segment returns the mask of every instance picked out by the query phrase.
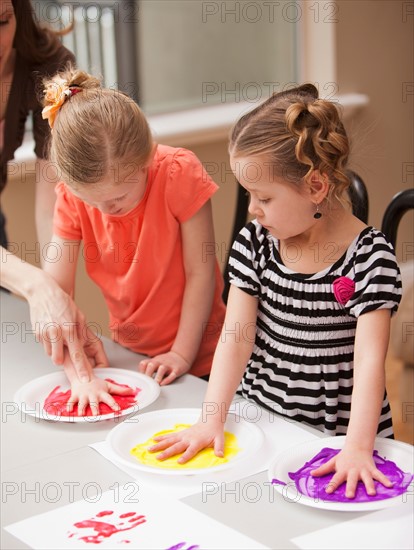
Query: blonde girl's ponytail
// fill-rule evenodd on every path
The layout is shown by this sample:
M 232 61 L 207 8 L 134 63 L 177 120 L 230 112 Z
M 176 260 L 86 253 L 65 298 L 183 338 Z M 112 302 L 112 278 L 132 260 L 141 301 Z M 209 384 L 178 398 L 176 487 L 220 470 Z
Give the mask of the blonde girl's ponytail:
M 149 161 L 153 148 L 153 140 L 147 120 L 138 105 L 128 96 L 119 90 L 102 88 L 99 79 L 73 67 L 69 67 L 66 71 L 60 72 L 52 78 L 44 81 L 44 101 L 43 118 L 47 118 L 52 129 L 50 143 L 50 159 L 56 163 L 63 181 L 74 187 L 87 184 L 93 184 L 112 174 L 114 183 L 121 182 L 136 169 L 144 167 Z

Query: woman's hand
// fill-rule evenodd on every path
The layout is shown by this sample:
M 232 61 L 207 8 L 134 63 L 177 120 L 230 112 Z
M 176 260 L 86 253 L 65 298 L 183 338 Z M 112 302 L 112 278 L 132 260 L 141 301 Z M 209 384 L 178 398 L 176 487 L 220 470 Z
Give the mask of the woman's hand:
M 375 480 L 381 483 L 386 487 L 392 487 L 392 482 L 381 472 L 377 469 L 371 452 L 365 450 L 355 449 L 347 449 L 345 446 L 337 455 L 323 465 L 311 472 L 312 476 L 316 477 L 326 475 L 334 471 L 335 473 L 326 489 L 327 494 L 333 493 L 342 483 L 346 482 L 346 489 L 345 496 L 350 499 L 354 499 L 358 481 L 361 480 L 364 484 L 368 495 L 372 496 L 376 494 L 374 483 Z
M 172 456 L 183 453 L 178 459 L 178 463 L 183 464 L 195 456 L 200 451 L 205 448 L 209 447 L 213 448 L 216 457 L 224 457 L 224 429 L 222 423 L 202 422 L 200 421 L 189 428 L 176 433 L 155 437 L 157 443 L 148 449 L 152 453 L 162 451 L 156 458 L 160 460 L 164 460 Z
M 92 334 L 88 328 L 83 314 L 72 299 L 53 279 L 45 274 L 48 279 L 47 284 L 39 285 L 36 291 L 28 297 L 32 327 L 35 332 L 37 338 L 42 344 L 46 352 L 57 366 L 64 363 L 65 348 L 69 351 L 71 360 L 80 380 L 90 381 L 88 362 L 92 358 L 92 365 L 107 366 L 108 362 L 104 352 L 102 344 L 98 338 Z
M 173 351 L 169 351 L 169 352 L 155 356 L 155 357 L 143 360 L 139 363 L 138 370 L 152 377 L 156 372 L 154 379 L 162 386 L 167 385 L 190 370 L 191 365 L 180 355 Z

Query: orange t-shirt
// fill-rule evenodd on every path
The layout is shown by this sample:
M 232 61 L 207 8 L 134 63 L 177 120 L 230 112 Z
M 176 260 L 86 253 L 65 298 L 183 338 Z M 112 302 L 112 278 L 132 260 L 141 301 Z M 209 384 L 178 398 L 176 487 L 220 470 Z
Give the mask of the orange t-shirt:
M 135 208 L 122 217 L 106 214 L 75 197 L 63 183 L 58 184 L 54 220 L 54 233 L 65 240 L 84 240 L 83 254 L 88 274 L 103 292 L 110 314 L 110 327 L 114 340 L 133 351 L 152 356 L 169 351 L 175 339 L 179 324 L 183 296 L 186 282 L 184 268 L 180 224 L 190 219 L 218 189 L 194 154 L 187 150 L 158 145 L 153 162 L 149 169 L 146 190 L 143 198 Z M 216 260 L 216 284 L 213 304 L 209 322 L 205 326 L 193 328 L 203 333 L 200 349 L 190 373 L 199 376 L 207 374 L 211 368 L 212 359 L 224 319 L 225 307 L 221 297 L 223 286 L 222 277 Z

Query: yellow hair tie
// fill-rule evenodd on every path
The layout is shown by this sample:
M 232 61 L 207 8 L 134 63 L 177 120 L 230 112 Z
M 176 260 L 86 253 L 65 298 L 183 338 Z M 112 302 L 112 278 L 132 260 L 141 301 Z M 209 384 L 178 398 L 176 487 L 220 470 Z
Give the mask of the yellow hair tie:
M 54 123 L 59 110 L 67 98 L 69 98 L 82 90 L 78 88 L 70 88 L 65 80 L 61 79 L 59 80 L 55 80 L 47 86 L 48 87 L 44 90 L 45 96 L 45 101 L 51 103 L 42 110 L 42 119 L 48 119 L 50 128 L 53 128 Z

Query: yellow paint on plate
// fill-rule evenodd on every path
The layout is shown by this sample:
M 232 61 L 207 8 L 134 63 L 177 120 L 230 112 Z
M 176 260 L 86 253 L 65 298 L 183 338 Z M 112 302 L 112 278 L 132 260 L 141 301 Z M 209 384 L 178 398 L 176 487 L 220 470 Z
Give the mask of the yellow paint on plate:
M 236 435 L 225 431 L 224 453 L 224 457 L 217 457 L 212 448 L 207 448 L 202 450 L 193 458 L 184 464 L 180 464 L 176 461 L 180 455 L 176 455 L 165 460 L 161 461 L 156 458 L 160 453 L 150 453 L 147 448 L 157 443 L 154 439 L 154 437 L 175 433 L 190 427 L 190 425 L 182 424 L 176 424 L 173 429 L 165 430 L 158 432 L 145 442 L 139 444 L 130 450 L 132 455 L 136 457 L 139 462 L 145 465 L 159 468 L 174 469 L 201 469 L 214 467 L 226 463 L 238 454 L 241 449 L 238 446 Z

